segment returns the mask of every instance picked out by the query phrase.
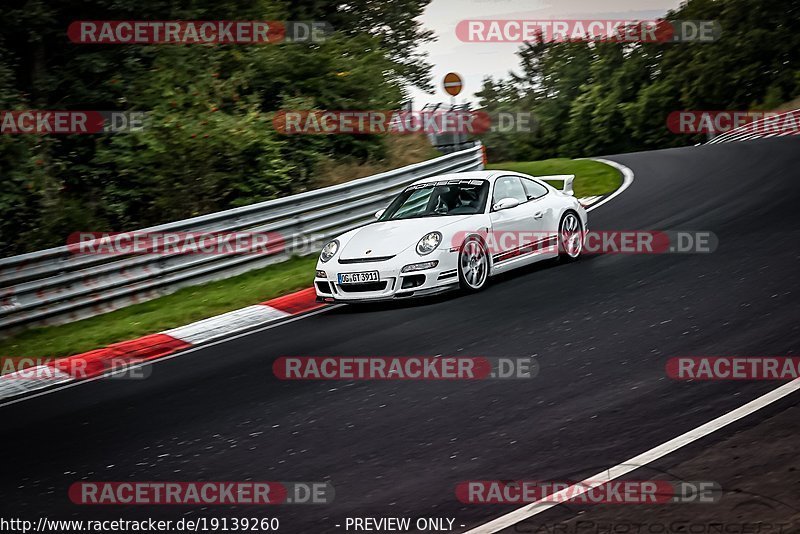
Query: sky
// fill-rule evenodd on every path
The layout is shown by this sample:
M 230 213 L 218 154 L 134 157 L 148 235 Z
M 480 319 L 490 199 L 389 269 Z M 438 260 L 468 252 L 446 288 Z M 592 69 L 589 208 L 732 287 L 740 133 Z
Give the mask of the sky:
M 432 70 L 435 94 L 428 94 L 416 88 L 410 90 L 414 109 L 419 109 L 427 103 L 450 102 L 450 96 L 442 89 L 442 79 L 447 72 L 459 73 L 464 81 L 464 89 L 456 99 L 457 103 L 469 101 L 475 102 L 474 93 L 480 89 L 484 76 L 506 77 L 511 70 L 518 70 L 519 62 L 516 52 L 520 43 L 468 43 L 459 41 L 455 34 L 456 23 L 465 19 L 511 19 L 515 20 L 580 19 L 654 19 L 679 6 L 681 0 L 433 0 L 419 19 L 427 29 L 435 31 L 437 41 L 421 46 L 421 50 L 428 52 L 428 61 L 434 66 Z

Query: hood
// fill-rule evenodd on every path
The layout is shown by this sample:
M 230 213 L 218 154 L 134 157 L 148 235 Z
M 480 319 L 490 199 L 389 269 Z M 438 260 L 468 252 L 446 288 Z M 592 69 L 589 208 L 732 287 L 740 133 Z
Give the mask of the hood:
M 355 231 L 350 240 L 344 245 L 340 254 L 340 259 L 372 258 L 386 256 L 394 256 L 414 245 L 426 234 L 433 231 L 441 231 L 446 227 L 459 222 L 471 216 L 469 215 L 461 216 L 419 218 L 379 222 L 369 224 Z

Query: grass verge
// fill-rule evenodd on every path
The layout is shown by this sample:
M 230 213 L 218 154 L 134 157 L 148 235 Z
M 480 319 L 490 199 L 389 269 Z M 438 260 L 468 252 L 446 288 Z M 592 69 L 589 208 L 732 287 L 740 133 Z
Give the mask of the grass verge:
M 30 329 L 0 341 L 0 357 L 60 357 L 100 348 L 109 344 L 176 327 L 247 306 L 301 289 L 309 287 L 312 281 L 316 256 L 293 259 L 227 279 L 182 289 L 172 294 L 101 315 L 62 325 Z M 528 162 L 510 162 L 491 164 L 486 168 L 509 170 L 533 175 L 562 174 L 576 174 L 574 187 L 577 198 L 614 192 L 622 182 L 619 172 L 610 166 L 590 160 L 573 160 L 561 158 Z M 553 186 L 560 187 L 562 183 L 552 182 Z
M 104 314 L 67 324 L 30 329 L 0 340 L 0 357 L 60 357 L 100 348 L 112 343 L 131 339 L 183 325 L 247 306 L 311 286 L 317 255 L 311 257 L 297 258 L 224 280 L 182 289 L 173 294 Z M 414 136 L 387 136 L 387 154 L 384 160 L 373 162 L 325 160 L 315 174 L 326 177 L 314 184 L 314 188 L 336 184 L 437 157 L 442 155 L 432 147 L 424 135 Z
M 615 191 L 622 183 L 622 177 L 616 169 L 606 164 L 591 160 L 575 160 L 564 158 L 556 158 L 539 161 L 511 162 L 496 163 L 487 165 L 487 169 L 506 170 L 537 176 L 552 174 L 572 174 L 576 176 L 573 187 L 577 198 L 606 194 Z M 563 182 L 554 181 L 549 183 L 555 187 L 559 188 L 563 187 Z
M 100 348 L 109 344 L 130 339 L 184 325 L 199 320 L 247 306 L 311 286 L 317 256 L 312 256 L 293 259 L 227 279 L 182 289 L 169 295 L 104 314 L 67 324 L 30 329 L 11 337 L 0 340 L 0 357 L 60 357 Z

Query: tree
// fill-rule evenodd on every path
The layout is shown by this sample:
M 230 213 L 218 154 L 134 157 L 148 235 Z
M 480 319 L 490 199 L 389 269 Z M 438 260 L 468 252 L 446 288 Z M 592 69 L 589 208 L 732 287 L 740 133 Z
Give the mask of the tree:
M 578 42 L 544 43 L 537 41 L 523 45 L 519 52 L 521 74 L 512 74 L 508 80 L 492 81 L 494 87 L 512 83 L 519 95 L 515 104 L 533 107 L 541 129 L 528 153 L 528 157 L 582 156 L 685 145 L 704 140 L 702 135 L 674 134 L 667 129 L 666 121 L 671 112 L 683 110 L 727 110 L 767 109 L 796 97 L 800 91 L 800 0 L 765 2 L 758 0 L 689 0 L 678 9 L 665 14 L 668 20 L 715 20 L 722 28 L 721 37 L 716 42 L 616 43 L 592 43 Z M 490 154 L 502 154 L 495 147 L 509 143 L 510 136 L 486 137 Z
M 365 161 L 385 155 L 384 137 L 376 136 L 286 136 L 277 132 L 270 121 L 280 109 L 396 109 L 403 99 L 404 83 L 427 84 L 429 68 L 415 46 L 432 37 L 414 19 L 430 0 L 402 0 L 390 3 L 358 1 L 347 3 L 311 0 L 195 0 L 188 2 L 153 0 L 126 3 L 115 0 L 9 0 L 0 7 L 0 98 L 2 109 L 137 110 L 149 113 L 145 130 L 118 135 L 4 136 L 0 139 L 1 205 L 4 215 L 0 228 L 0 254 L 6 255 L 62 244 L 73 230 L 117 231 L 133 229 L 307 190 L 314 179 L 317 162 L 343 158 Z M 178 20 L 329 20 L 335 30 L 325 42 L 260 45 L 97 45 L 68 43 L 65 29 L 75 20 Z

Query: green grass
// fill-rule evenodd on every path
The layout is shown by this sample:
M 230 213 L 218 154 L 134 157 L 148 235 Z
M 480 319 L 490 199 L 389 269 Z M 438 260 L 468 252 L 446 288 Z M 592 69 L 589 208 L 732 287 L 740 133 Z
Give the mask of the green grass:
M 616 169 L 600 162 L 589 160 L 575 160 L 564 158 L 557 158 L 539 161 L 513 162 L 496 163 L 487 165 L 487 169 L 506 170 L 537 176 L 552 174 L 574 174 L 576 178 L 573 185 L 576 197 L 580 198 L 590 196 L 601 195 L 612 192 L 622 184 L 622 177 Z M 547 182 L 558 188 L 564 187 L 562 181 Z
M 0 357 L 60 357 L 96 349 L 110 344 L 169 329 L 260 302 L 311 286 L 316 256 L 294 259 L 227 279 L 182 289 L 173 294 L 101 315 L 62 325 L 30 329 L 12 337 L 0 340 Z M 604 164 L 589 160 L 550 159 L 530 162 L 511 162 L 492 164 L 486 168 L 510 170 L 537 176 L 552 174 L 576 174 L 574 187 L 577 198 L 613 192 L 623 181 L 617 170 Z M 554 186 L 559 188 L 564 184 L 553 181 Z
M 100 348 L 112 343 L 126 340 L 176 327 L 263 301 L 311 286 L 317 256 L 312 256 L 293 259 L 227 279 L 182 289 L 173 294 L 104 314 L 67 324 L 26 330 L 12 337 L 0 340 L 0 357 L 60 357 Z

